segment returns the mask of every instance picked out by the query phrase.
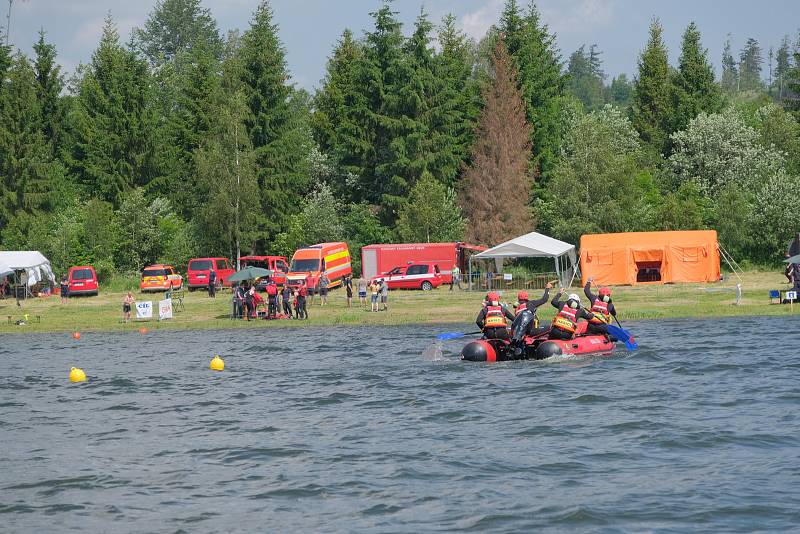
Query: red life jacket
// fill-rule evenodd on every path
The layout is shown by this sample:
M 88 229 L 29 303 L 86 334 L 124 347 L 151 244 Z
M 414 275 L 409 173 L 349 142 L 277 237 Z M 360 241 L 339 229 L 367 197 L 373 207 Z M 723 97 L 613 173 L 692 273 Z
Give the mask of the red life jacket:
M 596 324 L 610 324 L 610 316 L 608 308 L 608 303 L 604 302 L 600 298 L 596 298 L 592 306 L 591 311 L 594 316 L 590 321 L 591 323 Z
M 556 315 L 552 323 L 552 327 L 556 327 L 567 332 L 574 333 L 577 327 L 577 310 L 570 308 L 566 303 L 561 310 Z
M 300 286 L 298 290 L 298 296 L 301 297 L 306 297 L 307 295 L 307 288 L 304 286 Z
M 271 283 L 266 286 L 266 292 L 268 296 L 276 296 L 277 294 L 277 287 L 275 284 Z
M 485 317 L 484 328 L 496 328 L 500 327 L 505 328 L 507 324 L 503 309 L 500 305 L 496 306 L 491 304 L 485 307 L 487 311 Z
M 521 301 L 523 302 L 519 302 L 515 315 L 518 315 L 527 308 L 527 305 L 528 301 Z

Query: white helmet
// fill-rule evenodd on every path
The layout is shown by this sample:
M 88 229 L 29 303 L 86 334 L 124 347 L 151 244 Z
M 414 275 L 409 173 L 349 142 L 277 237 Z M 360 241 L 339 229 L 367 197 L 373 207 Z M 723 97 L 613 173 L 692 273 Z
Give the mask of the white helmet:
M 569 305 L 574 309 L 576 309 L 580 307 L 580 299 L 578 295 L 573 293 L 569 295 L 567 301 L 569 303 L 573 301 L 574 305 Z

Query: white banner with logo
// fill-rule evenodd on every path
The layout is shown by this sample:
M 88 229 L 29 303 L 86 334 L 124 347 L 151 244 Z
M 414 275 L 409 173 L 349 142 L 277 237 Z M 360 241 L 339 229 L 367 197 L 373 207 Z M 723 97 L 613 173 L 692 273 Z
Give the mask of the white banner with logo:
M 170 298 L 159 301 L 159 320 L 171 319 L 173 316 L 172 299 Z
M 152 301 L 144 301 L 140 302 L 136 302 L 136 319 L 151 319 L 153 315 Z

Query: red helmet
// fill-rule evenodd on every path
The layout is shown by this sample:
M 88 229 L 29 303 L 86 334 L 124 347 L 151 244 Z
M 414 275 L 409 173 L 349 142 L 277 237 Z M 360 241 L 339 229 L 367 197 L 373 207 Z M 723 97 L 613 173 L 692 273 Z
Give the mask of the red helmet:
M 528 292 L 526 291 L 522 291 L 518 292 L 517 298 L 519 301 L 528 300 L 529 298 Z
M 492 301 L 499 301 L 500 299 L 500 295 L 496 292 L 489 292 L 487 295 L 487 300 L 491 302 Z
M 607 287 L 601 287 L 599 291 L 599 295 L 602 296 L 611 296 L 611 289 Z

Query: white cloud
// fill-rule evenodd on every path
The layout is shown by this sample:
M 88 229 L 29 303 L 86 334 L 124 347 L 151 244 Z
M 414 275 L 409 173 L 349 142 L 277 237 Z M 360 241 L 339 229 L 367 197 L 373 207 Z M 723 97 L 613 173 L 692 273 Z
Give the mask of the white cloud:
M 473 12 L 464 14 L 459 20 L 459 24 L 465 33 L 469 36 L 477 40 L 481 39 L 486 33 L 490 27 L 498 21 L 503 5 L 503 0 L 489 0 L 487 4 Z
M 559 34 L 574 33 L 583 31 L 591 28 L 606 27 L 612 23 L 614 18 L 614 0 L 579 0 L 567 2 L 557 2 L 558 7 L 542 8 L 542 17 L 548 24 L 551 30 Z

